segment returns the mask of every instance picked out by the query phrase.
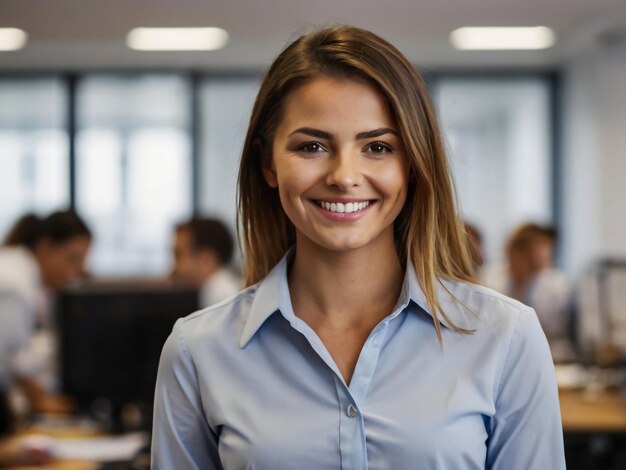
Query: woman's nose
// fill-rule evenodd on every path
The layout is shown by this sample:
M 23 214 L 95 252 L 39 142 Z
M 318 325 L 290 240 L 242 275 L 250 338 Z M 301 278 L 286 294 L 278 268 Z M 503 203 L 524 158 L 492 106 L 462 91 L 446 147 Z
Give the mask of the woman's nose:
M 329 186 L 333 186 L 345 189 L 356 186 L 361 186 L 363 179 L 363 175 L 359 156 L 353 152 L 346 150 L 336 153 L 329 161 L 329 166 L 326 181 Z

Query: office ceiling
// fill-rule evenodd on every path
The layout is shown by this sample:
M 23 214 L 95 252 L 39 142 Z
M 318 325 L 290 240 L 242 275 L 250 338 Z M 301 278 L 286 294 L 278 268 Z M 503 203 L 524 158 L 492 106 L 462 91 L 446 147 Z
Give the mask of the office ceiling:
M 297 0 L 0 0 L 0 27 L 17 27 L 26 30 L 30 37 L 27 47 L 21 51 L 0 52 L 0 72 L 10 70 L 137 68 L 192 68 L 230 71 L 243 70 L 262 70 L 288 41 L 319 26 L 347 23 L 370 29 L 392 41 L 417 64 L 429 68 L 549 68 L 557 66 L 580 54 L 626 42 L 626 0 Z M 489 52 L 464 52 L 453 50 L 448 41 L 449 32 L 461 26 L 549 26 L 556 31 L 557 45 L 545 51 Z M 230 40 L 226 48 L 211 52 L 135 52 L 125 47 L 125 36 L 130 29 L 139 26 L 220 26 L 229 32 Z

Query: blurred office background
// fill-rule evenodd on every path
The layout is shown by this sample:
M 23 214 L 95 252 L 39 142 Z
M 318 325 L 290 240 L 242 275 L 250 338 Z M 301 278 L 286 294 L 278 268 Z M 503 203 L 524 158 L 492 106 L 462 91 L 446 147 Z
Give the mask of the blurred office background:
M 601 262 L 626 260 L 626 2 L 620 0 L 436 1 L 393 0 L 389 2 L 363 0 L 296 2 L 289 0 L 254 1 L 140 0 L 129 1 L 22 0 L 0 2 L 0 27 L 21 28 L 29 36 L 23 49 L 0 52 L 0 235 L 25 211 L 45 212 L 73 206 L 93 229 L 94 241 L 87 268 L 92 276 L 112 278 L 162 276 L 170 271 L 173 225 L 195 214 L 216 216 L 235 228 L 235 190 L 241 146 L 255 95 L 266 66 L 289 41 L 319 26 L 346 23 L 368 28 L 396 44 L 425 76 L 441 120 L 446 139 L 462 217 L 481 229 L 487 263 L 504 263 L 504 249 L 509 232 L 526 220 L 556 226 L 560 236 L 555 262 L 575 287 Z M 451 44 L 450 32 L 465 26 L 545 26 L 553 29 L 554 43 L 545 49 L 497 50 L 459 50 Z M 127 34 L 135 27 L 199 27 L 218 26 L 229 33 L 225 47 L 212 51 L 136 51 L 126 45 Z M 626 301 L 614 310 L 626 319 Z
M 166 270 L 169 226 L 194 212 L 211 212 L 234 222 L 234 186 L 241 142 L 258 84 L 266 66 L 288 41 L 317 26 L 345 22 L 369 28 L 399 45 L 428 80 L 446 133 L 462 215 L 483 230 L 487 259 L 498 261 L 507 232 L 522 220 L 553 222 L 563 233 L 559 259 L 567 273 L 575 278 L 597 257 L 625 255 L 626 222 L 623 216 L 623 177 L 626 173 L 624 115 L 626 108 L 626 8 L 620 0 L 557 0 L 516 3 L 491 1 L 465 2 L 318 2 L 294 5 L 291 1 L 271 1 L 259 9 L 253 2 L 139 1 L 138 2 L 10 1 L 0 2 L 0 26 L 20 28 L 29 35 L 22 50 L 0 52 L 0 233 L 24 210 L 46 211 L 71 205 L 89 219 L 97 235 L 89 269 L 103 275 L 158 274 Z M 548 26 L 554 30 L 555 44 L 544 50 L 457 51 L 449 41 L 450 32 L 462 26 Z M 125 44 L 127 32 L 138 26 L 219 26 L 229 33 L 227 45 L 219 50 L 161 52 L 132 50 Z

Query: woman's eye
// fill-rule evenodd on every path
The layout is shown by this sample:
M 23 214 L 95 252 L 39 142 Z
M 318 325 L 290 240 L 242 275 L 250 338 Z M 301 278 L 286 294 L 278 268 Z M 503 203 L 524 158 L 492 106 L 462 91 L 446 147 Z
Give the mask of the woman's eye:
M 324 151 L 324 149 L 320 143 L 316 142 L 310 142 L 302 144 L 298 148 L 298 150 L 301 151 L 308 153 L 315 153 Z
M 366 147 L 366 151 L 370 153 L 377 154 L 391 153 L 393 150 L 388 144 L 381 142 L 373 142 Z

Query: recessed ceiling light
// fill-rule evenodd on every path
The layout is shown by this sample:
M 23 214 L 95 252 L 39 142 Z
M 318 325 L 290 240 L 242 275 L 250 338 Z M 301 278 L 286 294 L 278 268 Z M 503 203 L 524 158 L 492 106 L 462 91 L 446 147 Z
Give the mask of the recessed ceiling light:
M 132 30 L 128 33 L 126 41 L 128 47 L 135 50 L 150 51 L 207 51 L 219 49 L 225 46 L 228 38 L 227 32 L 220 28 L 213 27 L 191 28 L 150 28 L 140 27 Z
M 551 47 L 555 41 L 555 34 L 550 28 L 543 26 L 537 26 L 535 27 L 464 27 L 454 30 L 450 35 L 450 40 L 452 44 L 456 49 L 467 50 L 530 50 L 545 49 Z
M 16 28 L 0 28 L 0 51 L 11 51 L 20 49 L 24 47 L 27 41 L 28 36 L 26 32 L 20 29 Z

